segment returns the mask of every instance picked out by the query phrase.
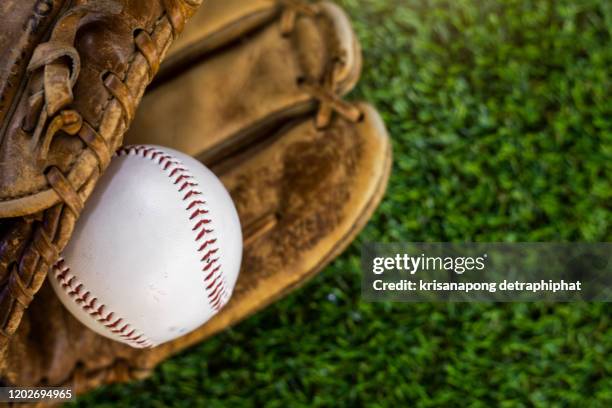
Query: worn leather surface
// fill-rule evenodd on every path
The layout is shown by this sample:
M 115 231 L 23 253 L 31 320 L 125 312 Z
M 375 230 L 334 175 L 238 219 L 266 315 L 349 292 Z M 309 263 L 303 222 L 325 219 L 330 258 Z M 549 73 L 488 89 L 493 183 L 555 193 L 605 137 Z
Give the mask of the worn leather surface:
M 188 28 L 172 45 L 157 77 L 160 82 L 177 75 L 176 71 L 182 69 L 190 67 L 196 59 L 200 59 L 208 53 L 218 50 L 241 37 L 247 37 L 249 33 L 263 26 L 273 19 L 277 18 L 285 7 L 277 0 L 254 0 L 250 1 L 237 0 L 207 2 L 205 11 L 194 14 Z
M 251 30 L 244 34 L 242 30 L 228 29 L 224 31 L 225 45 L 215 49 L 216 37 L 202 27 L 221 25 L 217 20 L 224 22 L 223 27 L 232 26 L 219 10 L 219 1 L 210 1 L 196 17 L 183 37 L 191 40 L 180 42 L 169 54 L 175 77 L 163 78 L 154 85 L 149 97 L 144 99 L 131 129 L 130 143 L 142 143 L 169 144 L 206 162 L 212 156 L 230 154 L 229 146 L 235 149 L 253 140 L 257 133 L 273 128 L 290 118 L 310 111 L 317 106 L 320 95 L 331 99 L 346 94 L 355 84 L 361 69 L 361 56 L 358 43 L 346 15 L 335 5 L 325 2 L 313 6 L 313 15 L 301 14 L 290 30 L 284 31 L 282 26 L 287 14 L 295 11 L 289 6 L 276 6 L 270 1 L 243 2 L 245 9 L 238 8 L 236 0 L 227 3 L 227 15 L 239 19 L 233 25 L 240 25 L 244 20 Z M 193 36 L 203 35 L 200 44 L 205 44 L 203 55 L 182 58 L 182 64 L 175 62 L 187 50 L 198 49 L 194 44 Z M 272 19 L 258 20 L 261 24 L 253 28 L 253 19 L 263 14 L 272 14 Z M 210 6 L 215 12 L 209 19 L 207 11 Z M 206 120 L 201 119 L 206 111 Z
M 25 72 L 29 61 L 26 56 L 30 55 L 33 48 L 41 41 L 44 34 L 55 19 L 60 9 L 61 1 L 41 1 L 4 1 L 0 3 L 0 15 L 2 15 L 2 29 L 0 33 L 0 96 L 0 121 L 4 121 L 5 117 L 10 109 L 10 103 L 13 99 L 20 85 L 20 81 Z
M 97 131 L 103 141 L 111 145 L 124 133 L 133 116 L 136 103 L 154 72 L 157 61 L 149 62 L 146 56 L 158 60 L 168 47 L 175 32 L 170 18 L 164 17 L 165 24 L 159 25 L 159 17 L 167 15 L 161 3 L 173 4 L 171 8 L 179 26 L 185 19 L 187 10 L 194 9 L 179 2 L 98 0 L 89 2 L 80 2 L 67 8 L 56 22 L 46 42 L 31 45 L 22 52 L 29 57 L 26 78 L 14 78 L 4 96 L 7 114 L 2 125 L 2 144 L 0 148 L 0 162 L 2 169 L 0 180 L 0 217 L 10 217 L 34 214 L 62 201 L 63 197 L 49 182 L 49 169 L 58 168 L 77 191 L 92 177 L 92 168 L 98 167 L 104 148 L 93 149 L 82 141 L 87 136 L 75 137 L 79 132 L 92 134 L 89 128 Z M 134 52 L 137 43 L 144 44 L 149 53 Z M 41 6 L 39 1 L 32 6 L 34 14 L 51 3 Z M 135 38 L 142 33 L 152 33 L 140 36 L 140 43 Z
M 125 143 L 157 143 L 185 151 L 201 159 L 219 175 L 234 199 L 243 225 L 245 245 L 242 269 L 233 297 L 223 311 L 195 332 L 154 349 L 136 350 L 96 335 L 73 318 L 61 305 L 46 282 L 34 297 L 14 335 L 10 336 L 0 372 L 5 382 L 23 385 L 72 385 L 79 394 L 102 384 L 145 377 L 163 359 L 239 321 L 289 292 L 322 269 L 349 244 L 366 222 L 383 195 L 391 163 L 390 143 L 384 125 L 374 108 L 364 103 L 349 103 L 340 98 L 354 86 L 361 68 L 359 46 L 344 12 L 329 3 L 310 4 L 292 1 L 209 0 L 196 14 L 181 39 L 169 52 L 168 65 L 161 66 L 162 77 L 145 96 L 132 127 L 125 136 Z M 4 241 L 22 242 L 23 234 L 4 234 Z M 27 227 L 37 221 L 20 222 Z M 181 122 L 173 121 L 181 114 Z
M 8 382 L 15 378 L 15 369 L 31 370 L 30 362 L 46 357 L 40 353 L 23 355 L 16 361 L 9 350 L 26 348 L 26 340 L 14 338 L 25 312 L 43 283 L 49 267 L 70 238 L 74 224 L 99 176 L 122 141 L 123 135 L 133 118 L 135 108 L 173 40 L 183 28 L 186 20 L 195 12 L 202 0 L 80 0 L 72 1 L 50 0 L 5 0 L 0 5 L 2 24 L 0 74 L 0 375 Z M 47 321 L 56 319 L 43 309 L 36 318 Z

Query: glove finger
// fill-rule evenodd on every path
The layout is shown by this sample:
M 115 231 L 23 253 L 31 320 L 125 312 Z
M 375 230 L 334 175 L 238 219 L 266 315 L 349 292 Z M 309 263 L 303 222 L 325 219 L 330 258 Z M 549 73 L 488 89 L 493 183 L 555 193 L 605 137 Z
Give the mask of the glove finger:
M 203 59 L 175 77 L 160 84 L 145 96 L 141 104 L 140 111 L 125 138 L 127 144 L 149 143 L 170 146 L 207 162 L 211 156 L 230 155 L 233 149 L 242 148 L 257 139 L 260 134 L 269 132 L 290 120 L 319 108 L 321 112 L 319 123 L 324 126 L 331 116 L 331 110 L 346 113 L 339 98 L 353 87 L 359 75 L 361 64 L 359 45 L 345 13 L 331 3 L 319 3 L 317 15 L 298 18 L 292 31 L 286 36 L 281 31 L 282 13 L 277 13 L 275 18 L 239 42 L 234 42 Z M 215 0 L 206 5 L 216 5 Z

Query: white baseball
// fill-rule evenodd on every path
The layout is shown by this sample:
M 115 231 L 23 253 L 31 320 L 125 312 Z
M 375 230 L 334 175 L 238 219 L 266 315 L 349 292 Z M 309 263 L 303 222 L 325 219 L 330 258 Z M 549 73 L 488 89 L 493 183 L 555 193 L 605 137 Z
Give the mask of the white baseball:
M 61 258 L 50 272 L 49 279 L 55 291 L 67 309 L 86 326 L 102 335 L 137 348 L 152 347 L 186 334 L 205 323 L 227 303 L 237 280 L 242 256 L 242 236 L 237 212 L 227 191 L 214 174 L 194 158 L 165 147 L 143 145 L 127 147 L 119 151 L 98 183 L 77 223 L 72 237 Z

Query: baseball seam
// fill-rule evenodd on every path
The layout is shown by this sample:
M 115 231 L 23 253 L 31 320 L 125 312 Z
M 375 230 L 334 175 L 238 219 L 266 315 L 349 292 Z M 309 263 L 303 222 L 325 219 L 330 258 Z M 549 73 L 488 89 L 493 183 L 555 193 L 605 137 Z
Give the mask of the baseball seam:
M 192 230 L 197 248 L 197 252 L 201 257 L 200 261 L 204 275 L 204 281 L 208 302 L 216 313 L 226 304 L 229 298 L 226 281 L 218 254 L 219 250 L 216 237 L 211 236 L 215 231 L 209 227 L 213 220 L 209 218 L 209 210 L 206 206 L 206 201 L 202 200 L 203 195 L 195 179 L 186 166 L 180 161 L 164 151 L 154 147 L 139 145 L 123 147 L 116 153 L 118 157 L 132 154 L 152 161 L 158 165 L 176 187 L 181 199 L 186 205 L 185 209 L 188 221 L 192 223 Z
M 212 221 L 208 216 L 209 211 L 193 176 L 182 162 L 163 151 L 149 146 L 136 145 L 123 147 L 116 152 L 116 156 L 133 155 L 150 160 L 157 164 L 175 186 L 183 202 L 185 202 L 188 221 L 192 224 L 192 230 L 204 276 L 204 283 L 208 301 L 214 311 L 218 312 L 227 302 L 229 298 L 228 286 L 223 272 L 218 254 L 217 238 L 210 236 L 215 231 L 209 227 Z M 62 257 L 53 266 L 54 276 L 63 290 L 88 314 L 112 333 L 136 348 L 149 348 L 156 345 L 142 333 L 137 330 L 123 318 L 112 311 L 106 312 L 107 307 L 89 292 L 75 275 L 70 275 L 70 270 Z
M 155 344 L 147 338 L 141 333 L 135 329 L 121 317 L 116 317 L 116 313 L 111 311 L 106 312 L 106 305 L 100 302 L 97 297 L 94 297 L 89 290 L 85 290 L 84 286 L 75 275 L 70 275 L 70 269 L 66 264 L 63 258 L 60 258 L 53 267 L 54 276 L 61 287 L 71 299 L 87 313 L 99 323 L 101 324 L 114 334 L 118 336 L 124 341 L 137 348 L 150 348 Z

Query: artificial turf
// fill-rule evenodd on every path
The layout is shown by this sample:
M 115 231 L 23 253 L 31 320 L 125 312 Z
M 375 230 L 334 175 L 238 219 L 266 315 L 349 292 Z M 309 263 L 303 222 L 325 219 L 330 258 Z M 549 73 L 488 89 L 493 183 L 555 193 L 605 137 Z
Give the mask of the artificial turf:
M 604 303 L 531 304 L 418 304 L 366 303 L 360 300 L 360 246 L 365 241 L 494 241 L 611 241 L 612 167 L 612 2 L 605 0 L 429 0 L 343 0 L 363 46 L 365 61 L 362 81 L 350 98 L 372 101 L 380 110 L 393 137 L 394 165 L 388 191 L 378 212 L 355 243 L 315 279 L 293 294 L 228 331 L 163 363 L 150 379 L 137 383 L 104 387 L 79 399 L 81 406 L 342 406 L 599 407 L 612 407 L 612 305 Z

